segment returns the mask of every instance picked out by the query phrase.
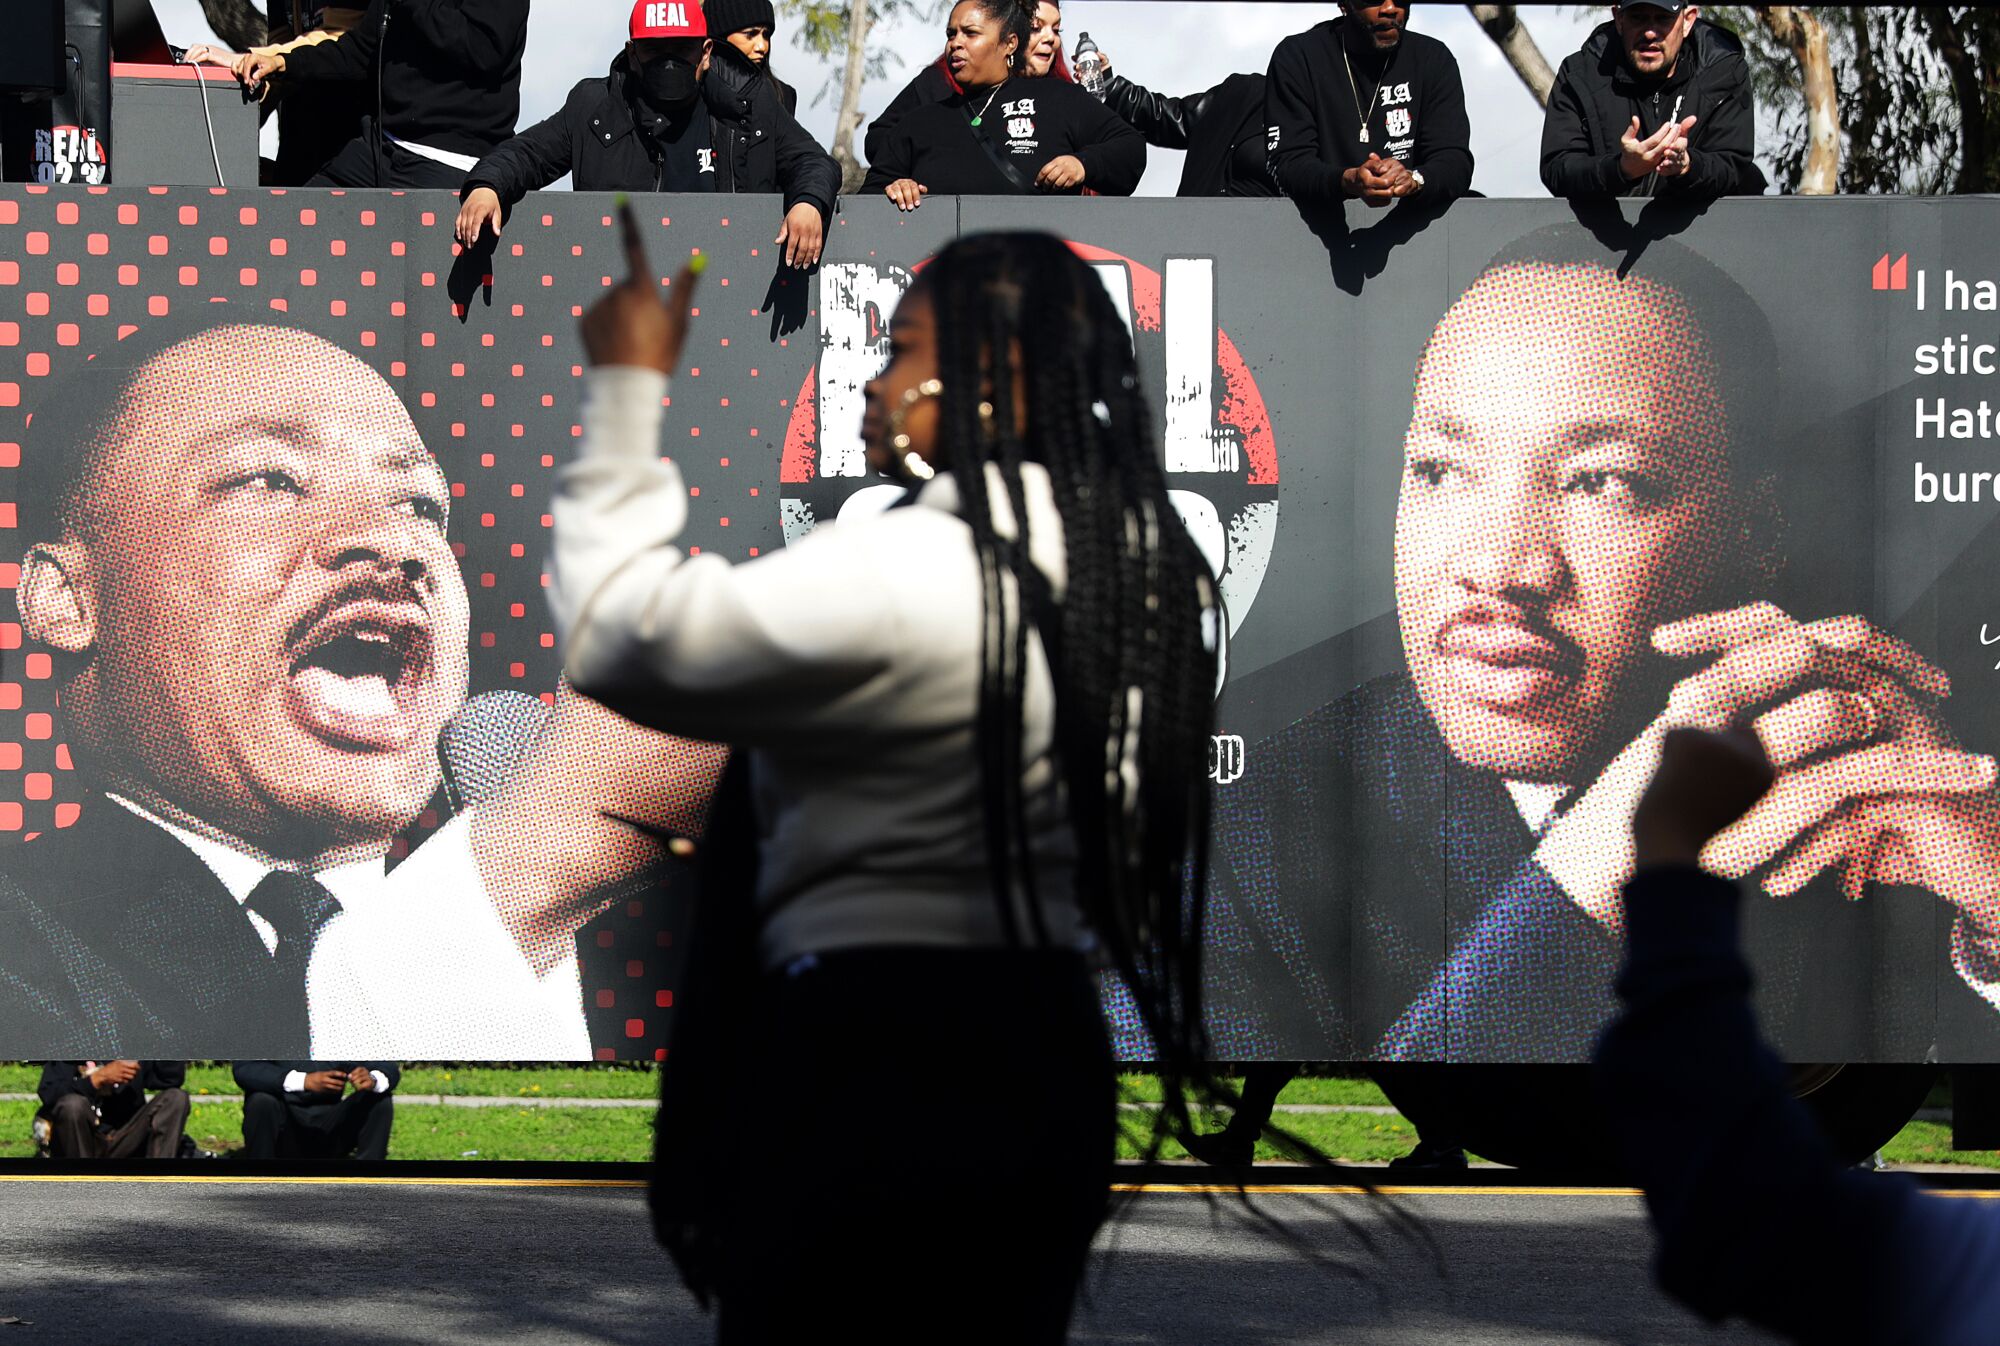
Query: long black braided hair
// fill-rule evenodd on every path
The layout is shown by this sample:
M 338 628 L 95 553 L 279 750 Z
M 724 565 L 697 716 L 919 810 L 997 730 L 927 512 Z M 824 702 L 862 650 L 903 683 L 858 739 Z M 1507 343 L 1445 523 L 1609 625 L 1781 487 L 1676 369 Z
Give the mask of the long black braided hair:
M 1167 1105 L 1155 1113 L 1147 1153 L 1186 1125 L 1189 1090 L 1212 1092 L 1202 1021 L 1201 948 L 1208 827 L 1207 769 L 1221 620 L 1213 576 L 1169 500 L 1159 445 L 1141 394 L 1130 336 L 1099 279 L 1063 242 L 1045 233 L 971 235 L 950 245 L 928 264 L 917 283 L 934 304 L 941 383 L 939 440 L 960 487 L 983 579 L 984 627 L 977 729 L 990 869 L 1003 923 L 1020 943 L 1055 942 L 1038 895 L 1024 788 L 1024 691 L 1031 627 L 1040 632 L 1055 688 L 1055 755 L 1077 850 L 1074 896 L 1110 974 L 1125 985 L 1153 1048 Z M 1067 554 L 1067 589 L 1056 602 L 1030 560 L 1022 468 L 1036 463 L 1049 475 Z M 1007 537 L 995 526 L 996 498 L 1020 529 Z

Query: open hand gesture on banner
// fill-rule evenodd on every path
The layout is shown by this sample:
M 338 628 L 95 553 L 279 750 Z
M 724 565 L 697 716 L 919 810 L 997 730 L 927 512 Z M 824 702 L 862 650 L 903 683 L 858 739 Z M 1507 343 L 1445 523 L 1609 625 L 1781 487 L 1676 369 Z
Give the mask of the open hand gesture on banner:
M 620 365 L 655 369 L 670 376 L 678 366 L 686 338 L 691 300 L 701 265 L 691 259 L 668 284 L 665 298 L 649 264 L 636 217 L 628 201 L 619 203 L 618 212 L 628 275 L 585 312 L 579 327 L 589 362 L 594 366 Z

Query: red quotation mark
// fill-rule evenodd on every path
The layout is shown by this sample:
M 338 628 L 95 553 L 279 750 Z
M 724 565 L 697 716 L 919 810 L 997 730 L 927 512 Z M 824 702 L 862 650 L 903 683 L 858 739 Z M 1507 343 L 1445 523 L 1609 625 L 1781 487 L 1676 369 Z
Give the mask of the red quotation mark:
M 1903 291 L 1908 289 L 1908 253 L 1903 254 L 1892 261 L 1886 252 L 1873 266 L 1871 276 L 1871 289 L 1878 291 Z

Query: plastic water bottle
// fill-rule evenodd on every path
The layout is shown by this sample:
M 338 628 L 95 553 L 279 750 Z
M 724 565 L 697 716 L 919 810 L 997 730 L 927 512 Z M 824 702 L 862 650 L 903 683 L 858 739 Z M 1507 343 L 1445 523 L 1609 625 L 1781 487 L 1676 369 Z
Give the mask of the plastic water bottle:
M 1082 32 L 1079 37 L 1072 64 L 1074 77 L 1077 83 L 1089 93 L 1101 101 L 1105 95 L 1106 79 L 1102 54 L 1086 32 Z

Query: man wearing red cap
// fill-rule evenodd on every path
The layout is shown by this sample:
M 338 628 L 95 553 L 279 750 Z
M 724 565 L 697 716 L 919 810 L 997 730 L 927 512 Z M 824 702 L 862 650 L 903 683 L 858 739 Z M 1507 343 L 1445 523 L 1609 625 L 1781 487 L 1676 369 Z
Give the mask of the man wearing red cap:
M 817 265 L 839 186 L 839 168 L 784 108 L 767 82 L 749 77 L 728 63 L 712 63 L 706 16 L 695 0 L 639 0 L 631 12 L 628 43 L 604 77 L 579 82 L 559 112 L 490 151 L 465 178 L 456 235 L 469 248 L 489 229 L 496 237 L 513 202 L 571 172 L 577 190 L 783 193 L 785 212 L 776 240 L 787 264 L 802 268 Z

